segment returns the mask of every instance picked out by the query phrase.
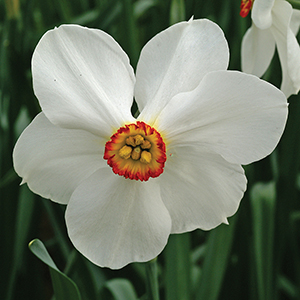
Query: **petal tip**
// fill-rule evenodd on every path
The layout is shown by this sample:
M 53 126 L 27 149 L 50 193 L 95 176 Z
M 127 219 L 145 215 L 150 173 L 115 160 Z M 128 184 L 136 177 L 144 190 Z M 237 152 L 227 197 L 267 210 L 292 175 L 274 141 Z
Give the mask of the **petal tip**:
M 23 177 L 20 183 L 20 186 L 26 183 L 28 181 L 24 178 Z
M 188 23 L 191 23 L 194 19 L 194 15 L 192 15 L 190 19 L 189 18 Z
M 228 220 L 225 216 L 222 221 L 222 223 L 227 224 L 225 225 L 229 225 L 229 224 Z

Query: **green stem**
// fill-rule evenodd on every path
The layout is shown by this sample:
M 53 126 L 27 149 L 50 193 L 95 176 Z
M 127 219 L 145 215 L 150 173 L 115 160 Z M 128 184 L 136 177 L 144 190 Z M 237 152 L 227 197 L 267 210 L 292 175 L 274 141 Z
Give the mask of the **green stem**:
M 291 251 L 288 247 L 294 243 L 295 236 L 293 234 L 293 229 L 291 226 L 291 212 L 295 210 L 298 206 L 299 195 L 298 190 L 296 185 L 298 173 L 300 165 L 300 142 L 299 138 L 300 132 L 300 101 L 299 103 L 300 97 L 299 96 L 292 96 L 289 100 L 289 116 L 285 131 L 283 135 L 278 148 L 279 176 L 277 183 L 276 219 L 275 224 L 275 240 L 277 245 L 274 260 L 275 269 L 274 276 L 278 276 L 280 274 L 286 269 L 285 261 L 287 250 Z M 300 282 L 300 272 L 297 266 L 298 257 L 290 260 L 294 262 L 293 263 L 296 281 L 299 287 Z M 285 227 L 281 225 L 285 223 Z M 278 296 L 273 299 L 278 299 Z
M 125 38 L 123 41 L 124 47 L 130 58 L 131 64 L 135 69 L 138 60 L 139 54 L 139 47 L 137 39 L 137 33 L 134 13 L 133 12 L 133 1 L 131 0 L 122 0 L 123 6 L 123 15 L 122 13 L 123 21 L 123 27 L 121 31 L 123 30 L 123 35 Z
M 164 251 L 164 282 L 165 298 L 169 300 L 175 300 L 180 299 L 189 300 L 191 292 L 191 236 L 189 232 L 184 234 L 173 234 L 169 236 L 168 243 Z
M 185 19 L 185 4 L 184 0 L 174 0 L 171 2 L 170 13 L 170 25 L 172 25 L 178 22 L 186 20 Z
M 159 292 L 158 275 L 157 258 L 154 258 L 154 259 L 150 261 L 145 264 L 146 270 L 146 286 L 147 296 L 147 300 L 159 300 Z

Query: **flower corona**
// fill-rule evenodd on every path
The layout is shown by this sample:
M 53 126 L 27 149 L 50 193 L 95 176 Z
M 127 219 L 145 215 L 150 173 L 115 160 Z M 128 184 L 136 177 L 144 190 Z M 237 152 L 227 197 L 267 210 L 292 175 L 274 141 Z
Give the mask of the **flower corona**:
M 242 0 L 241 2 L 240 9 L 241 7 L 240 16 L 244 18 L 245 17 L 248 15 L 252 7 L 254 0 Z
M 104 159 L 106 159 L 109 166 L 112 167 L 114 173 L 127 178 L 137 180 L 146 181 L 151 177 L 157 177 L 162 173 L 166 159 L 166 149 L 165 144 L 159 132 L 150 126 L 143 122 L 138 121 L 136 124 L 130 124 L 118 129 L 116 133 L 112 135 L 110 140 L 106 143 L 105 148 Z

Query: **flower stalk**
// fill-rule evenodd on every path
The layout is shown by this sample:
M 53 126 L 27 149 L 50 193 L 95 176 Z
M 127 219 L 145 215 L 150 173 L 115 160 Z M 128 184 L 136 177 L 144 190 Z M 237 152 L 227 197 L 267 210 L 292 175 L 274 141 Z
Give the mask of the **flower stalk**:
M 158 274 L 157 258 L 154 258 L 145 264 L 146 272 L 146 285 L 147 299 L 150 300 L 158 300 L 160 299 L 159 294 Z

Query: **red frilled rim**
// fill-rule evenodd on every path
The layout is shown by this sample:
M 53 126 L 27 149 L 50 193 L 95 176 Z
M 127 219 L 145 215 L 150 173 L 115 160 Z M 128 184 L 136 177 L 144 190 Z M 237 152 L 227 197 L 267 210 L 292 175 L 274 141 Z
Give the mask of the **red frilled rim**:
M 240 16 L 242 17 L 246 17 L 250 11 L 252 7 L 253 3 L 254 0 L 242 0 L 241 3 L 240 8 L 241 8 L 240 12 Z
M 133 123 L 120 128 L 111 136 L 110 140 L 106 143 L 105 148 L 104 158 L 115 174 L 134 180 L 146 181 L 151 177 L 155 178 L 156 177 L 163 173 L 166 157 L 166 146 L 159 132 L 152 127 L 143 122 L 137 121 L 136 124 Z M 120 151 L 124 146 L 128 146 L 126 139 L 130 137 L 134 137 L 136 136 L 142 136 L 147 141 L 151 142 L 151 147 L 141 151 L 148 151 L 151 155 L 151 161 L 148 163 L 144 163 L 139 160 L 135 160 L 130 157 L 126 159 L 120 156 Z

